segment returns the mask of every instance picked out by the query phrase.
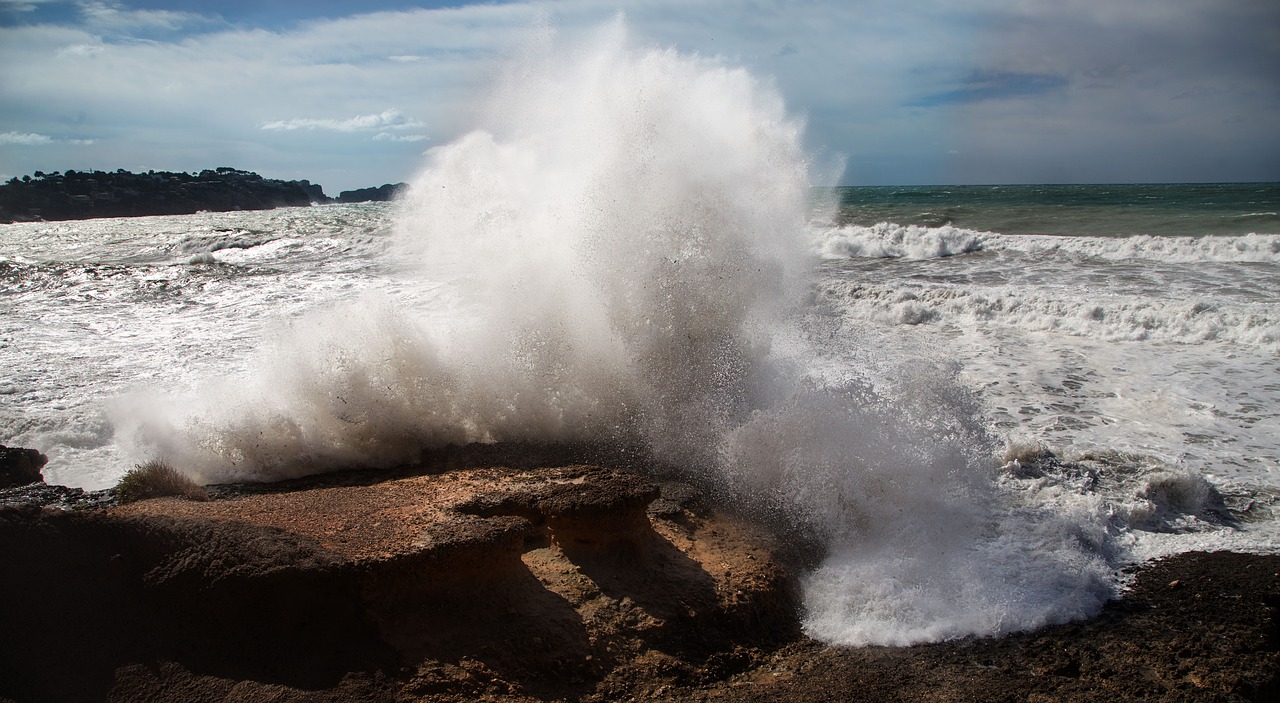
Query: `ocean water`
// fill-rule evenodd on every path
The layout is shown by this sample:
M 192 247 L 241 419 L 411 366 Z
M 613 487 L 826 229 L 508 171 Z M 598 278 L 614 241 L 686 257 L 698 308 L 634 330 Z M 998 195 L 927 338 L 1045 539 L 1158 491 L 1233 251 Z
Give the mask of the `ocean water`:
M 49 481 L 92 488 L 109 486 L 135 462 L 161 457 L 204 482 L 270 480 L 339 468 L 412 464 L 425 448 L 507 441 L 624 443 L 719 487 L 725 498 L 781 511 L 824 541 L 827 557 L 804 581 L 807 631 L 829 642 L 898 644 L 1010 632 L 1091 615 L 1124 586 L 1123 567 L 1164 554 L 1207 547 L 1274 552 L 1280 545 L 1280 184 L 822 188 L 801 142 L 803 128 L 768 82 L 714 60 L 632 45 L 619 22 L 576 44 L 549 33 L 500 74 L 477 105 L 474 130 L 430 151 L 402 202 L 0 226 L 0 442 L 47 452 Z

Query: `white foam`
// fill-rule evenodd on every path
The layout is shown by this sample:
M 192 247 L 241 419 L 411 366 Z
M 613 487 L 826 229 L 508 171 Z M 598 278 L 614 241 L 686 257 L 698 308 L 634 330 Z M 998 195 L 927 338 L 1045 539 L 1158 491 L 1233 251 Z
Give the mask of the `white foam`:
M 879 223 L 872 226 L 845 226 L 833 228 L 817 228 L 814 234 L 814 248 L 825 258 L 892 258 L 925 259 L 945 257 L 979 251 L 996 235 L 949 226 L 933 227 Z
M 1018 284 L 978 287 L 896 281 L 877 283 L 856 279 L 831 282 L 823 290 L 848 316 L 887 324 L 914 325 L 933 323 L 961 326 L 977 324 L 1002 325 L 1029 331 L 1047 331 L 1117 341 L 1164 341 L 1193 344 L 1218 341 L 1280 351 L 1280 310 L 1271 304 L 1207 296 L 1171 299 L 1109 291 L 1104 294 L 1065 287 L 1034 287 Z
M 1145 235 L 1124 237 L 1058 236 L 1048 235 L 1009 235 L 971 230 L 952 226 L 931 227 L 883 222 L 871 226 L 847 225 L 836 227 L 814 226 L 813 246 L 818 253 L 826 258 L 888 258 L 931 259 L 971 253 L 985 250 L 1045 255 L 1056 254 L 1098 258 L 1115 261 L 1136 260 L 1171 262 L 1280 262 L 1280 235 L 1255 233 L 1239 236 L 1174 237 Z

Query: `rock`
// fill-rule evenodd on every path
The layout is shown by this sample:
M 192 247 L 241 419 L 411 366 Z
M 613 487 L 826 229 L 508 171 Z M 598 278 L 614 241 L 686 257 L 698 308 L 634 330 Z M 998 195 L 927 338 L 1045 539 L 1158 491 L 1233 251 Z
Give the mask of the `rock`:
M 362 188 L 348 191 L 342 191 L 336 199 L 337 202 L 344 203 L 371 202 L 383 202 L 392 200 L 399 196 L 408 187 L 404 182 L 395 184 L 387 184 L 377 187 Z
M 1221 701 L 1280 700 L 1280 556 L 1201 552 L 1181 555 L 1143 566 L 1124 595 L 1093 618 L 995 638 L 974 638 L 902 648 L 826 646 L 802 636 L 791 545 L 690 486 L 591 465 L 515 468 L 489 464 L 427 473 L 355 473 L 266 486 L 221 488 L 208 503 L 162 498 L 102 509 L 50 510 L 62 500 L 3 506 L 6 493 L 57 492 L 45 483 L 0 490 L 0 598 L 0 685 L 0 700 L 198 700 L 494 702 L 648 700 L 729 703 L 912 700 L 1010 701 L 1189 700 Z M 659 515 L 644 505 L 666 501 Z
M 118 503 L 115 489 L 105 489 L 94 491 L 86 491 L 81 488 L 49 484 L 41 482 L 0 489 L 0 507 L 32 506 L 68 510 L 76 510 L 114 507 Z
M 533 469 L 481 468 L 397 477 L 378 482 L 248 494 L 198 503 L 162 497 L 103 509 L 57 510 L 30 503 L 0 508 L 0 603 L 47 603 L 48 607 L 0 608 L 0 700 L 224 700 L 233 686 L 243 699 L 312 700 L 300 691 L 324 692 L 324 700 L 486 700 L 485 694 L 522 700 L 580 699 L 596 687 L 607 701 L 616 687 L 645 693 L 651 663 L 683 671 L 724 648 L 793 641 L 798 635 L 795 592 L 787 570 L 771 558 L 768 535 L 735 518 L 708 510 L 679 524 L 646 518 L 645 506 L 660 494 L 658 486 L 634 473 L 585 465 Z
M 42 483 L 44 480 L 40 470 L 47 463 L 48 458 L 38 450 L 22 448 L 11 448 L 0 444 L 0 488 L 25 485 L 33 483 Z

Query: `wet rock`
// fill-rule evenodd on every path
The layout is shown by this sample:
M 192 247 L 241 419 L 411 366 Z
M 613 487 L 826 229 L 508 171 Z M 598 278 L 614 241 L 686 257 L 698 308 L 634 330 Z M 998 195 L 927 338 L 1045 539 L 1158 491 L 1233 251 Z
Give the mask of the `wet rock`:
M 32 483 L 25 485 L 0 489 L 0 507 L 27 505 L 67 510 L 98 509 L 108 508 L 118 504 L 114 489 L 106 489 L 94 491 L 86 491 L 80 488 L 42 483 Z
M 38 450 L 0 445 L 0 488 L 25 485 L 33 483 L 41 483 L 44 479 L 40 471 L 49 459 Z

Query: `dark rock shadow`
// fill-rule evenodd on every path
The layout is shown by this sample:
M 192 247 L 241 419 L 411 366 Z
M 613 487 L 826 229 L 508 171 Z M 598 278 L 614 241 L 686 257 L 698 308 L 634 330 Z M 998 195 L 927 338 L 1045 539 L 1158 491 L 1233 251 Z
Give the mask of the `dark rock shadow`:
M 316 690 L 334 687 L 348 672 L 393 670 L 399 663 L 361 607 L 355 581 L 340 568 L 338 559 L 311 541 L 284 532 L 237 523 L 113 517 L 99 512 L 43 511 L 35 508 L 0 509 L 0 552 L 7 562 L 0 576 L 0 666 L 0 694 L 19 700 L 104 700 L 111 688 L 115 669 L 128 663 L 174 661 L 194 673 Z
M 707 653 L 723 644 L 724 636 L 720 627 L 722 614 L 717 596 L 715 579 L 696 562 L 651 529 L 648 534 L 636 539 L 617 540 L 604 544 L 579 542 L 573 539 L 558 542 L 565 556 L 607 596 L 620 602 L 623 609 L 633 603 L 653 620 L 649 623 L 637 623 L 637 631 L 655 647 L 684 654 Z
M 467 578 L 454 588 L 402 591 L 387 598 L 367 593 L 371 610 L 380 627 L 383 639 L 400 653 L 405 664 L 411 665 L 428 660 L 453 664 L 468 660 L 480 662 L 504 681 L 517 682 L 524 693 L 546 699 L 561 698 L 590 680 L 594 671 L 590 638 L 579 612 L 562 597 L 548 590 L 516 557 L 518 566 L 498 565 L 485 576 Z

